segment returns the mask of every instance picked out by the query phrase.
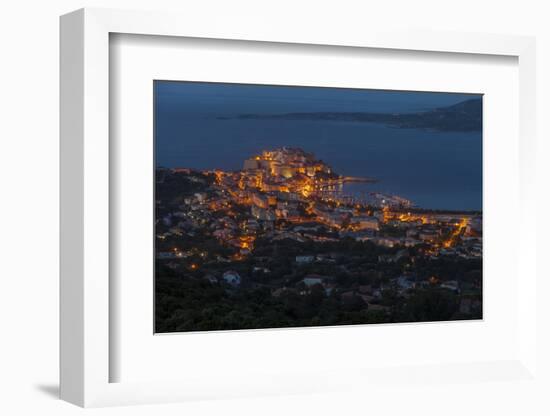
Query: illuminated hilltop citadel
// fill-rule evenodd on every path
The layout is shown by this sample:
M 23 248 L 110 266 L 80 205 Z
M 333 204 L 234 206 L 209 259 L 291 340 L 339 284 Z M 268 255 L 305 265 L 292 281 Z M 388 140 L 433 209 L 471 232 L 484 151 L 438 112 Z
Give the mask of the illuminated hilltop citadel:
M 343 193 L 343 187 L 345 183 L 358 182 L 374 183 L 376 179 L 344 176 L 339 175 L 327 164 L 320 160 L 316 159 L 314 155 L 299 148 L 282 147 L 278 149 L 265 151 L 244 161 L 243 170 L 239 172 L 238 188 L 242 190 L 251 189 L 265 193 L 285 193 L 294 194 L 294 199 L 305 198 L 313 198 L 340 203 L 347 202 L 352 202 L 357 199 Z M 387 198 L 389 205 L 413 206 L 411 202 L 403 198 L 393 196 Z M 226 172 L 216 171 L 220 184 L 222 178 L 226 176 Z M 383 195 L 373 193 L 372 196 L 382 199 Z M 283 199 L 289 199 L 288 195 Z
M 371 179 L 361 178 L 343 177 L 334 173 L 330 166 L 320 160 L 315 159 L 313 153 L 307 153 L 300 148 L 282 148 L 263 152 L 255 157 L 245 160 L 243 170 L 253 176 L 259 189 L 264 192 L 294 192 L 306 197 L 313 195 L 329 194 L 341 191 L 345 182 L 375 182 Z

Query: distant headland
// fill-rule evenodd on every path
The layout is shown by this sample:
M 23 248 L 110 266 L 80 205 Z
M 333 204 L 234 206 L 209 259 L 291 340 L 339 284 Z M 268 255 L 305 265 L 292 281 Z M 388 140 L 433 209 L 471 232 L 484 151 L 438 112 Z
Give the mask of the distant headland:
M 420 112 L 404 113 L 345 112 L 299 112 L 276 114 L 241 114 L 234 117 L 219 117 L 219 119 L 265 120 L 299 120 L 310 121 L 314 120 L 325 121 L 337 121 L 379 123 L 398 128 L 407 128 L 428 129 L 440 131 L 457 132 L 482 131 L 482 98 L 474 98 L 453 105 Z

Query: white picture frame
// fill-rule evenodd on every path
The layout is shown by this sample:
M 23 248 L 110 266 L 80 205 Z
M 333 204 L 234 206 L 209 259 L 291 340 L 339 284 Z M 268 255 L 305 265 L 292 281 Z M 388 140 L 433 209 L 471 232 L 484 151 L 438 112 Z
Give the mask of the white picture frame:
M 264 21 L 229 22 L 221 18 L 208 24 L 184 15 L 99 9 L 83 9 L 61 17 L 61 324 L 61 398 L 75 404 L 86 407 L 190 400 L 196 398 L 249 396 L 267 394 L 333 391 L 343 387 L 337 380 L 350 371 L 344 369 L 331 381 L 319 382 L 309 376 L 299 377 L 283 374 L 268 381 L 237 382 L 235 387 L 223 393 L 211 388 L 213 381 L 194 377 L 186 381 L 134 383 L 110 383 L 109 365 L 115 357 L 109 347 L 110 274 L 109 243 L 110 212 L 109 201 L 110 178 L 109 135 L 109 37 L 111 33 L 269 42 L 287 44 L 330 45 L 337 47 L 376 48 L 461 54 L 505 55 L 517 58 L 519 63 L 519 112 L 521 213 L 534 213 L 535 125 L 535 42 L 533 38 L 515 36 L 459 33 L 403 32 L 356 28 L 332 33 L 313 25 L 306 32 L 300 27 L 281 27 Z M 520 328 L 518 356 L 506 362 L 488 362 L 457 365 L 449 363 L 417 369 L 419 378 L 429 379 L 440 373 L 466 381 L 477 372 L 494 371 L 519 380 L 536 378 L 536 287 L 535 250 L 530 249 L 535 240 L 536 220 L 534 215 L 521 215 L 519 222 L 519 266 L 523 273 L 517 299 Z M 371 384 L 382 379 L 387 384 L 396 375 L 395 370 L 381 368 L 366 374 L 353 374 L 357 383 Z M 220 375 L 221 385 L 233 377 Z

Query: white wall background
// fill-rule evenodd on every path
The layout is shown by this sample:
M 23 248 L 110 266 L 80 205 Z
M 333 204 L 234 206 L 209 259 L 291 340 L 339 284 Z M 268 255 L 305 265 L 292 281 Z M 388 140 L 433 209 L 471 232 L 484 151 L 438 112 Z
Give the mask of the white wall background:
M 328 26 L 349 25 L 367 25 L 371 22 L 387 21 L 391 25 L 449 30 L 534 35 L 538 37 L 538 81 L 539 181 L 537 185 L 540 192 L 539 267 L 546 267 L 548 225 L 544 214 L 549 205 L 548 184 L 548 166 L 550 129 L 546 120 L 550 114 L 550 44 L 549 13 L 546 1 L 467 0 L 321 1 L 280 0 L 268 2 L 239 0 L 224 1 L 118 0 L 48 0 L 4 0 L 0 9 L 0 144 L 0 180 L 2 195 L 0 206 L 0 413 L 7 415 L 30 414 L 51 414 L 66 415 L 80 413 L 81 409 L 57 400 L 58 354 L 58 49 L 58 16 L 83 6 L 168 10 L 176 10 L 194 14 L 208 22 L 208 14 L 215 13 L 225 15 L 229 19 L 236 13 L 267 17 L 280 22 L 283 28 L 285 20 L 303 21 L 305 31 L 310 19 L 326 21 Z M 350 413 L 379 414 L 428 414 L 432 412 L 446 415 L 483 414 L 549 414 L 550 405 L 542 392 L 529 387 L 499 383 L 483 387 L 463 385 L 434 387 L 428 392 L 418 389 L 397 392 L 388 386 L 387 394 L 371 397 L 367 390 L 362 397 L 345 393 L 325 395 L 206 402 L 93 410 L 100 415 L 183 414 L 202 415 L 235 414 L 241 415 L 310 414 L 326 415 Z M 541 327 L 540 335 L 545 351 L 539 355 L 544 365 L 548 366 L 549 331 Z M 539 302 L 541 315 L 547 324 L 550 309 L 545 302 Z M 538 289 L 543 301 L 550 287 L 546 281 Z

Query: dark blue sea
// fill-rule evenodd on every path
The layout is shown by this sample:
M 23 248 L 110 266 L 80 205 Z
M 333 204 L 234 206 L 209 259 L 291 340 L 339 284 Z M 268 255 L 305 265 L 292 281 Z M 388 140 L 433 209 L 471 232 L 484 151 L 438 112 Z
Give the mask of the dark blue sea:
M 284 146 L 301 147 L 331 165 L 336 172 L 343 175 L 372 177 L 380 181 L 374 184 L 346 184 L 346 191 L 356 194 L 373 191 L 400 195 L 411 200 L 420 207 L 433 209 L 480 210 L 482 206 L 482 132 L 444 132 L 416 129 L 400 129 L 379 124 L 355 122 L 254 119 L 234 119 L 239 113 L 272 114 L 292 112 L 339 111 L 413 112 L 453 104 L 472 97 L 458 94 L 437 94 L 371 91 L 368 95 L 362 90 L 329 90 L 321 88 L 310 89 L 282 87 L 245 88 L 234 86 L 225 89 L 216 84 L 166 83 L 156 85 L 155 121 L 156 165 L 167 167 L 188 167 L 198 169 L 213 169 L 236 170 L 241 168 L 243 160 L 263 150 Z

